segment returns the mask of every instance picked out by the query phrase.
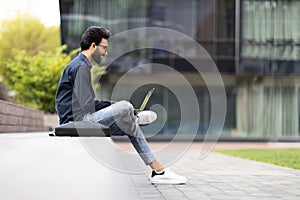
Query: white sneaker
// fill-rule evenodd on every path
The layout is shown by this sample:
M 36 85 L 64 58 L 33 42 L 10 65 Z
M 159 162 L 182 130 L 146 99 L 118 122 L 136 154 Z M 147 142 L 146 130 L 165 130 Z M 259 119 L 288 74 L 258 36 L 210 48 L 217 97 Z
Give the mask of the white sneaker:
M 138 112 L 136 116 L 137 116 L 137 120 L 138 124 L 142 125 L 149 124 L 153 122 L 157 119 L 157 114 L 155 112 L 148 110 L 146 111 L 144 111 Z
M 150 181 L 153 184 L 185 184 L 187 182 L 187 178 L 182 176 L 178 175 L 170 170 L 171 169 L 165 168 L 163 172 L 159 173 L 158 173 L 153 170 L 152 173 Z

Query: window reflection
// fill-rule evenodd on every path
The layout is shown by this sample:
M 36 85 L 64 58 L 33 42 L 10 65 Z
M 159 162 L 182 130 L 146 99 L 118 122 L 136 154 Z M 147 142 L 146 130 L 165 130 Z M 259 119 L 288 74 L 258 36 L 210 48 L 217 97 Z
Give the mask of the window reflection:
M 200 43 L 215 61 L 221 72 L 225 72 L 234 73 L 235 62 L 234 57 L 235 51 L 234 46 L 235 28 L 234 19 L 235 5 L 233 0 L 192 0 L 188 1 L 176 0 L 143 0 L 139 1 L 123 0 L 103 0 L 99 1 L 91 0 L 60 0 L 61 9 L 62 29 L 62 42 L 68 45 L 69 49 L 73 49 L 78 48 L 78 43 L 80 35 L 85 28 L 92 25 L 100 25 L 106 27 L 114 34 L 131 29 L 150 26 L 168 28 L 185 34 L 193 38 Z M 152 45 L 156 48 L 148 52 L 151 55 L 140 54 L 141 57 L 130 57 L 128 54 L 130 60 L 135 59 L 134 63 L 146 59 L 159 59 L 159 58 L 171 60 L 171 63 L 175 63 L 171 54 L 159 49 L 166 49 L 165 46 L 170 44 L 163 41 L 168 41 L 163 39 L 158 43 Z M 187 57 L 197 59 L 200 52 L 196 52 L 187 41 L 175 41 L 170 45 L 174 46 L 174 52 L 178 52 Z M 127 47 L 123 47 L 121 42 L 117 48 L 110 48 L 115 50 Z M 231 68 L 229 71 L 227 66 L 228 60 L 231 64 Z M 144 37 L 140 36 L 136 41 L 130 41 L 133 43 Z M 120 72 L 120 67 L 116 67 L 116 72 Z M 224 66 L 227 69 L 223 70 Z

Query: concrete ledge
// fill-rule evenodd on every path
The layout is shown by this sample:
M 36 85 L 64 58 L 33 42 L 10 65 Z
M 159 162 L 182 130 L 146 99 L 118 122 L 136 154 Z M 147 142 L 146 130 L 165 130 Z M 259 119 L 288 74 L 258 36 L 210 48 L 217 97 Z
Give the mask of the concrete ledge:
M 6 132 L 26 132 L 45 131 L 49 130 L 48 128 L 44 127 L 44 113 L 40 111 L 35 110 L 23 107 L 10 102 L 2 101 L 0 99 L 0 131 L 1 133 Z

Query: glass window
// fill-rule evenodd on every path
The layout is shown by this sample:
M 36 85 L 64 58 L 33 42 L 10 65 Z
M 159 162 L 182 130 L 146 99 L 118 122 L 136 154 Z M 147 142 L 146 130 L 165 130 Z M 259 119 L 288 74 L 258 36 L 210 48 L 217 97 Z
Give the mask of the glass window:
M 241 56 L 242 60 L 241 69 L 244 72 L 256 73 L 250 66 L 246 64 L 245 60 L 267 60 L 272 63 L 269 65 L 264 65 L 262 71 L 267 73 L 288 74 L 295 72 L 294 62 L 299 62 L 300 52 L 300 24 L 299 20 L 300 14 L 300 1 L 296 0 L 280 0 L 276 1 L 268 0 L 242 0 L 242 12 L 241 22 L 242 32 L 241 39 L 242 43 L 241 50 Z M 271 65 L 271 69 L 267 69 L 270 67 Z
M 206 50 L 218 65 L 220 72 L 229 72 L 223 69 L 224 63 L 232 63 L 232 70 L 228 70 L 234 73 L 235 34 L 235 19 L 235 1 L 231 0 L 191 0 L 187 2 L 180 0 L 143 0 L 139 1 L 125 0 L 60 0 L 61 10 L 62 42 L 67 44 L 69 49 L 73 49 L 78 48 L 80 36 L 85 28 L 92 25 L 98 25 L 103 26 L 110 30 L 112 34 L 114 34 L 131 29 L 142 27 L 153 26 L 167 28 L 183 33 L 197 40 Z M 186 41 L 174 41 L 175 51 L 184 49 L 184 55 L 190 58 L 197 59 L 198 55 Z M 150 57 L 165 57 L 173 62 L 169 54 L 156 49 Z M 163 41 L 153 45 L 163 49 L 165 45 L 170 45 L 170 42 Z M 143 36 L 138 36 L 137 40 L 144 39 Z

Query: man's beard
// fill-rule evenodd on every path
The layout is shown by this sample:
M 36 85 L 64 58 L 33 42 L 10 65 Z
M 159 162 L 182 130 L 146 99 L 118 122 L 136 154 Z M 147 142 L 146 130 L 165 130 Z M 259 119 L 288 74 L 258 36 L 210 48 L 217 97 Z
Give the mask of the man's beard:
M 98 46 L 96 50 L 92 55 L 93 61 L 98 65 L 100 65 L 102 61 L 102 57 L 99 49 Z

